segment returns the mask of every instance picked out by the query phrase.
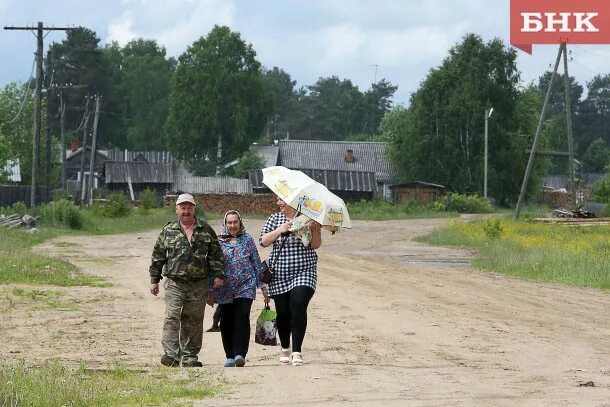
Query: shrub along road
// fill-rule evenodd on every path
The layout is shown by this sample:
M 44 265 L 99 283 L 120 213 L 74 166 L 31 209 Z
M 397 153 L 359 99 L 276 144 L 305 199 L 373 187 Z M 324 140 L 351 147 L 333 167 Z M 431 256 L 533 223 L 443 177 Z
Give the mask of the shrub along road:
M 308 333 L 303 347 L 304 367 L 278 366 L 279 349 L 251 343 L 246 368 L 222 369 L 223 356 L 219 333 L 206 333 L 201 357 L 206 365 L 201 371 L 217 382 L 225 383 L 225 391 L 214 400 L 200 401 L 201 405 L 234 406 L 310 405 L 331 406 L 355 405 L 414 406 L 466 405 L 489 406 L 508 405 L 607 406 L 610 399 L 610 365 L 607 358 L 610 339 L 610 295 L 602 291 L 528 282 L 470 268 L 471 253 L 465 250 L 432 247 L 409 240 L 452 220 L 430 219 L 375 222 L 354 222 L 354 229 L 332 236 L 324 232 L 320 253 L 318 290 L 310 305 Z M 147 267 L 157 231 L 125 235 L 59 237 L 35 249 L 68 260 L 87 272 L 107 278 L 113 287 L 52 288 L 62 292 L 61 299 L 75 307 L 38 309 L 16 306 L 1 314 L 0 355 L 4 361 L 22 358 L 34 365 L 52 359 L 69 366 L 83 362 L 87 367 L 102 368 L 116 362 L 138 369 L 157 365 L 161 353 L 160 336 L 164 308 L 163 297 L 155 298 L 148 293 Z M 262 220 L 251 220 L 246 226 L 256 236 L 262 225 Z M 262 297 L 255 302 L 251 318 L 253 325 L 262 305 Z M 208 306 L 205 327 L 210 326 L 212 310 Z M 269 249 L 261 249 L 261 255 L 266 256 Z M 596 387 L 583 386 L 591 380 Z

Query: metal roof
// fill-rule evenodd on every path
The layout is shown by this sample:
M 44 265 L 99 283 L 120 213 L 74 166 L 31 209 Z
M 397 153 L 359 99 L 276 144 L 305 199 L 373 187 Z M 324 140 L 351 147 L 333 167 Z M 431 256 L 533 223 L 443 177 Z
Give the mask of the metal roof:
M 372 172 L 354 171 L 319 170 L 315 169 L 299 169 L 305 174 L 324 185 L 331 191 L 376 192 L 377 188 L 375 174 Z M 261 170 L 249 171 L 249 180 L 252 188 L 258 192 L 267 189 L 267 186 L 262 183 L 263 175 Z
M 127 183 L 128 175 L 133 183 L 173 183 L 173 168 L 171 164 L 157 164 L 138 162 L 105 162 L 105 183 Z
M 446 189 L 446 187 L 442 185 L 427 182 L 419 181 L 411 181 L 413 182 L 409 182 L 400 184 L 390 185 L 389 188 L 391 189 L 403 187 L 427 187 L 441 189 Z
M 278 160 L 279 150 L 280 150 L 278 146 L 255 145 L 251 145 L 250 150 L 258 155 L 263 159 L 265 167 L 269 167 L 278 165 Z
M 343 171 L 374 172 L 377 181 L 384 182 L 394 182 L 398 179 L 386 153 L 387 143 L 381 142 L 324 141 L 296 140 L 280 140 L 280 165 L 293 169 L 309 169 Z M 346 162 L 347 150 L 352 150 L 355 162 Z
M 142 158 L 149 163 L 170 164 L 174 161 L 172 154 L 167 151 L 133 151 L 114 148 L 116 149 L 106 150 L 103 151 L 108 157 L 110 161 L 132 162 L 138 160 L 143 162 Z

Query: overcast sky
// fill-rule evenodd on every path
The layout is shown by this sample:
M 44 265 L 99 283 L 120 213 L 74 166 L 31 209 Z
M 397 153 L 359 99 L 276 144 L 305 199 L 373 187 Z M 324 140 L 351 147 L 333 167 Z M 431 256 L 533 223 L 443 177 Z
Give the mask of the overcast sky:
M 399 87 L 394 102 L 406 104 L 430 69 L 439 65 L 450 47 L 460 41 L 466 33 L 475 32 L 487 40 L 497 37 L 509 42 L 509 0 L 264 0 L 0 0 L 0 23 L 3 27 L 33 25 L 42 20 L 45 25 L 66 26 L 86 26 L 97 33 L 102 45 L 114 40 L 122 45 L 136 37 L 155 39 L 167 49 L 168 55 L 177 57 L 199 37 L 206 36 L 214 25 L 227 25 L 253 46 L 261 63 L 267 67 L 277 66 L 289 73 L 299 86 L 311 85 L 321 77 L 336 75 L 342 79 L 349 79 L 362 91 L 367 90 L 372 82 L 384 78 Z M 30 74 L 36 43 L 35 36 L 31 32 L 1 30 L 0 35 L 0 88 L 12 81 L 26 81 Z M 570 46 L 572 58 L 568 71 L 584 86 L 594 75 L 610 73 L 610 46 Z M 554 63 L 558 49 L 556 45 L 535 46 L 532 57 L 518 50 L 518 65 L 524 84 L 535 80 Z M 61 42 L 66 34 L 56 30 L 45 37 L 45 53 L 50 42 Z

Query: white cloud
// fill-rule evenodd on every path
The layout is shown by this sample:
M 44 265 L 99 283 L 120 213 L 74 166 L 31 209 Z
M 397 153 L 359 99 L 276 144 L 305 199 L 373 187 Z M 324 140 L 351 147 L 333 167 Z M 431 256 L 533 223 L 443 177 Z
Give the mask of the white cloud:
M 318 34 L 317 42 L 320 50 L 322 51 L 323 59 L 326 63 L 334 61 L 339 62 L 358 57 L 363 49 L 367 41 L 365 33 L 358 26 L 344 25 L 330 27 L 323 30 Z
M 108 39 L 117 41 L 123 44 L 134 38 L 140 37 L 155 39 L 161 45 L 165 46 L 169 55 L 176 56 L 184 52 L 189 45 L 200 37 L 206 35 L 215 24 L 232 26 L 234 22 L 236 10 L 232 2 L 220 0 L 176 0 L 172 1 L 160 0 L 125 0 L 124 13 L 108 26 Z
M 123 16 L 114 22 L 109 25 L 108 30 L 108 42 L 117 41 L 120 45 L 124 45 L 131 40 L 137 37 L 137 33 L 133 29 L 133 22 L 129 12 L 125 12 Z

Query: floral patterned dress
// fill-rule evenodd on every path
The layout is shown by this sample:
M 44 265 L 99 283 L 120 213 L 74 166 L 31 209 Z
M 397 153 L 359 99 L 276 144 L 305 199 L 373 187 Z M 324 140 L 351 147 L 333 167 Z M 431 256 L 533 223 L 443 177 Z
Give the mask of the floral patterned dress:
M 256 289 L 262 285 L 260 281 L 261 263 L 254 239 L 248 233 L 244 233 L 232 239 L 220 240 L 220 244 L 224 257 L 226 266 L 224 273 L 226 277 L 224 286 L 214 289 L 215 296 L 217 304 L 225 304 L 232 303 L 234 298 L 248 298 L 254 300 L 256 295 Z

